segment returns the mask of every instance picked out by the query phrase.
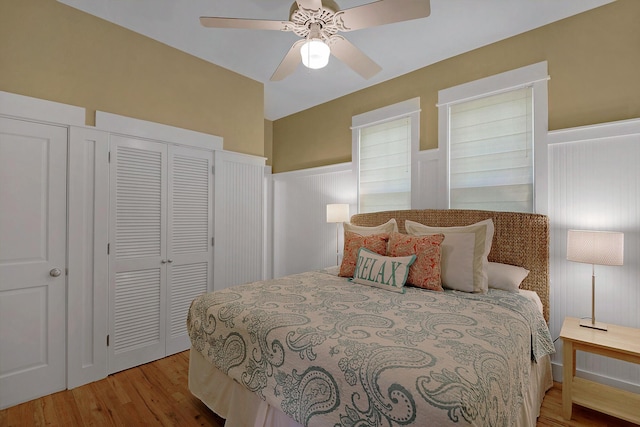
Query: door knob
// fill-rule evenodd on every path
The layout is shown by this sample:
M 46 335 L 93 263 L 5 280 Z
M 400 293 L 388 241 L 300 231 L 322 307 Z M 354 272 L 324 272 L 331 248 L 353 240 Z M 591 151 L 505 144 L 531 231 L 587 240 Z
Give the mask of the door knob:
M 60 276 L 62 272 L 61 269 L 57 268 L 52 268 L 49 273 L 51 277 L 56 277 Z

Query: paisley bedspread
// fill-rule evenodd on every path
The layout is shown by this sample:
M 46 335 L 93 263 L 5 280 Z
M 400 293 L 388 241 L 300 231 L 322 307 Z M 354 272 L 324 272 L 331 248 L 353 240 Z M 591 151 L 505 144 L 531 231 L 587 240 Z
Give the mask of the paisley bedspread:
M 308 272 L 273 280 L 237 286 L 198 297 L 190 307 L 187 323 L 192 346 L 220 370 L 301 424 L 308 426 L 349 426 L 446 425 L 513 426 L 528 382 L 531 361 L 555 351 L 548 328 L 540 312 L 532 301 L 518 294 L 495 290 L 483 295 L 451 291 L 435 292 L 409 287 L 401 294 L 357 284 L 325 272 Z

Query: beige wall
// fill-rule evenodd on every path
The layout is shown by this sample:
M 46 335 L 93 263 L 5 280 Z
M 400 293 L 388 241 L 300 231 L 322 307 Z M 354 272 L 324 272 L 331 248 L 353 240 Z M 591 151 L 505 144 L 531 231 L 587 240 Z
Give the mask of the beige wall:
M 420 146 L 423 150 L 437 147 L 437 95 L 439 90 L 541 61 L 547 60 L 551 78 L 549 85 L 549 126 L 551 130 L 640 117 L 640 0 L 618 0 L 613 3 L 441 62 L 313 108 L 278 120 L 273 123 L 273 172 L 280 172 L 351 161 L 351 116 L 418 96 L 421 98 L 421 131 Z
M 88 109 L 87 124 L 94 124 L 95 111 L 98 110 L 199 131 L 224 137 L 224 149 L 260 156 L 264 155 L 264 92 L 262 84 L 169 47 L 165 45 L 52 0 L 0 0 L 0 90 L 80 106 Z

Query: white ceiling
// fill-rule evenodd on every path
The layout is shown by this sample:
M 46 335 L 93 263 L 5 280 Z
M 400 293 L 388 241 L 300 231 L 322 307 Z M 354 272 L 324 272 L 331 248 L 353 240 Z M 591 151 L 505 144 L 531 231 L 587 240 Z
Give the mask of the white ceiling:
M 363 51 L 382 67 L 382 71 L 369 80 L 365 80 L 332 56 L 328 66 L 320 70 L 308 70 L 302 65 L 290 76 L 279 82 L 269 82 L 271 76 L 288 50 L 298 37 L 290 32 L 203 28 L 199 22 L 199 16 L 211 16 L 279 20 L 288 20 L 292 1 L 286 0 L 57 0 L 66 4 L 263 83 L 265 92 L 265 118 L 274 120 L 328 101 L 462 53 L 614 1 L 612 0 L 431 0 L 431 15 L 427 18 L 343 33 L 345 37 Z M 372 0 L 336 0 L 340 7 L 346 9 L 370 2 Z

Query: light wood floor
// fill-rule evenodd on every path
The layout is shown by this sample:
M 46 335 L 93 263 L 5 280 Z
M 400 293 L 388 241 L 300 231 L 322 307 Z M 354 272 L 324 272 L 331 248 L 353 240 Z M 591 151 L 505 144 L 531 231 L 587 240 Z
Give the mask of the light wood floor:
M 170 426 L 205 426 L 222 427 L 224 422 L 197 399 L 192 396 L 187 387 L 188 363 L 188 351 L 164 359 L 112 375 L 105 379 L 78 388 L 57 393 L 0 411 L 0 426 L 115 426 L 159 425 Z M 562 426 L 632 426 L 632 424 L 574 405 L 572 421 L 566 422 L 561 415 L 561 384 L 556 384 L 546 395 L 537 427 Z

